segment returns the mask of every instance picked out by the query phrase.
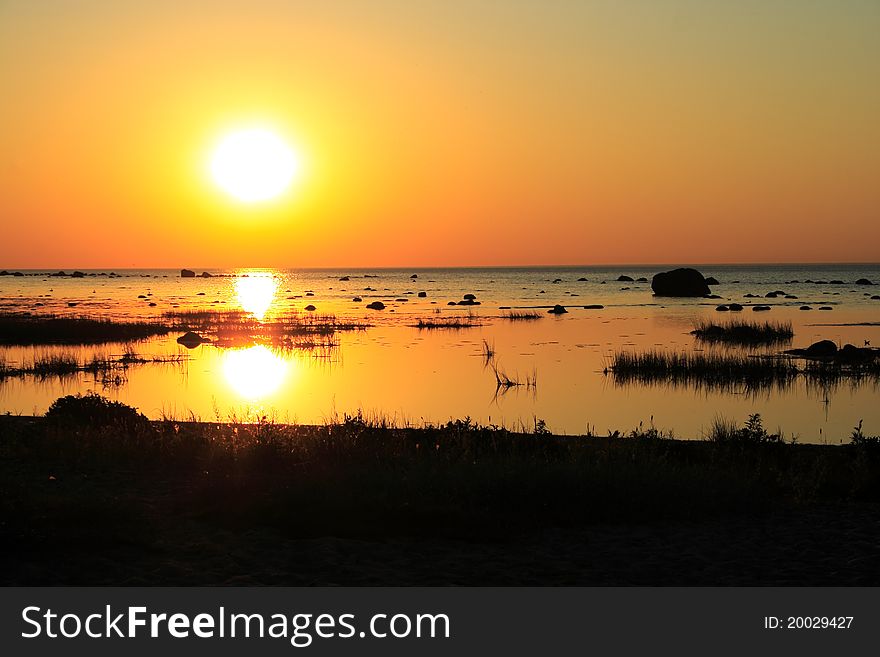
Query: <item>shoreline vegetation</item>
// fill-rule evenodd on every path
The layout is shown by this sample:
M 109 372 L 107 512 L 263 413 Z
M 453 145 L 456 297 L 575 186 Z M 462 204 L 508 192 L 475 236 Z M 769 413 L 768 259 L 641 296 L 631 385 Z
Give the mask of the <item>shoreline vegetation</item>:
M 194 345 L 211 342 L 220 346 L 237 346 L 247 343 L 266 343 L 276 346 L 298 348 L 335 347 L 334 337 L 337 332 L 366 330 L 370 325 L 366 322 L 338 319 L 335 315 L 305 312 L 292 312 L 260 320 L 248 312 L 235 310 L 213 311 L 194 310 L 166 312 L 156 321 L 141 320 L 133 321 L 84 316 L 61 316 L 49 314 L 0 313 L 0 346 L 95 345 L 117 343 L 133 343 L 174 333 L 198 333 L 200 338 Z
M 845 445 L 795 445 L 765 430 L 758 415 L 739 426 L 720 419 L 703 440 L 681 441 L 649 424 L 625 434 L 554 436 L 541 420 L 517 430 L 479 425 L 467 418 L 436 426 L 399 426 L 383 417 L 345 416 L 318 427 L 278 424 L 265 416 L 229 422 L 151 421 L 132 408 L 94 395 L 59 398 L 43 418 L 1 417 L 3 513 L 0 546 L 5 584 L 227 583 L 245 575 L 267 583 L 356 583 L 370 580 L 371 573 L 341 575 L 325 567 L 326 554 L 312 552 L 316 545 L 343 544 L 357 551 L 380 550 L 388 561 L 382 582 L 479 583 L 497 582 L 477 564 L 437 573 L 431 563 L 411 562 L 405 545 L 431 550 L 440 560 L 505 546 L 509 567 L 506 583 L 549 583 L 536 556 L 524 547 L 558 532 L 601 548 L 603 536 L 632 535 L 657 524 L 710 533 L 709 553 L 726 541 L 717 529 L 749 517 L 750 526 L 782 515 L 807 521 L 830 506 L 856 519 L 880 504 L 880 438 L 866 435 L 859 424 Z M 806 556 L 785 565 L 787 575 L 804 584 L 823 582 Z M 633 582 L 612 559 L 602 571 L 603 583 L 652 583 L 659 576 L 645 574 Z M 849 574 L 878 584 L 877 566 L 862 566 Z M 234 551 L 239 561 L 209 568 L 206 561 Z M 569 569 L 572 580 L 587 584 L 597 580 Z M 634 556 L 655 546 L 629 543 Z M 713 583 L 693 572 L 682 581 Z M 733 581 L 750 582 L 733 571 L 726 573 Z
M 639 352 L 620 350 L 611 355 L 610 362 L 603 372 L 606 376 L 610 375 L 614 384 L 622 386 L 636 384 L 649 385 L 666 384 L 676 387 L 684 386 L 718 392 L 744 391 L 749 394 L 786 389 L 802 378 L 810 386 L 830 389 L 845 383 L 856 385 L 866 382 L 880 384 L 880 350 L 867 350 L 861 359 L 810 358 L 803 355 L 804 350 L 780 355 L 761 355 L 709 352 L 673 352 L 653 350 Z
M 703 318 L 697 322 L 691 333 L 699 340 L 704 342 L 747 347 L 770 346 L 790 343 L 794 337 L 794 333 L 791 322 L 776 322 L 768 321 L 762 322 L 743 320 L 730 320 L 726 322 L 719 323 Z

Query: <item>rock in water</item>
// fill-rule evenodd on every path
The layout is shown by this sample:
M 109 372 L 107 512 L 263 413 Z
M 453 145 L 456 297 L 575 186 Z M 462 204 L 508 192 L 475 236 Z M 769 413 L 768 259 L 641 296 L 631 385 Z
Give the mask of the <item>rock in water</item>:
M 193 349 L 203 343 L 209 341 L 196 333 L 189 331 L 177 339 L 178 343 L 189 349 Z
M 710 294 L 710 290 L 703 275 L 697 270 L 690 268 L 681 268 L 666 272 L 662 272 L 655 275 L 652 280 L 652 289 L 655 295 L 659 296 L 682 297 L 703 297 Z
M 835 343 L 829 340 L 822 340 L 812 344 L 804 350 L 804 354 L 809 357 L 830 357 L 835 355 L 837 351 L 837 347 Z
M 385 304 L 380 301 L 375 301 L 365 306 L 369 309 L 376 310 L 384 310 L 385 308 Z
M 713 277 L 706 277 L 705 281 L 707 285 L 719 285 L 719 283 L 717 279 Z
M 556 304 L 552 309 L 548 310 L 548 313 L 553 314 L 564 314 L 568 312 L 564 306 Z
M 634 280 L 633 278 L 627 275 L 620 275 L 616 280 L 619 282 L 633 282 Z
M 196 276 L 194 271 L 187 269 L 182 269 L 181 272 L 181 277 L 184 278 L 193 278 Z
M 860 278 L 862 279 L 858 279 L 855 283 L 858 285 L 873 285 L 873 282 L 866 278 Z

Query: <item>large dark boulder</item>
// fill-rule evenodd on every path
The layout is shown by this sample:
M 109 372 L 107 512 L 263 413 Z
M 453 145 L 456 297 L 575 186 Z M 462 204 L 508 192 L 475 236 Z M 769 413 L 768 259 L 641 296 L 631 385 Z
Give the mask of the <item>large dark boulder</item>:
M 858 285 L 873 285 L 872 281 L 866 278 L 861 278 L 854 282 Z
M 719 285 L 719 281 L 716 278 L 712 277 L 707 277 L 705 280 L 707 285 Z
M 697 270 L 690 268 L 680 268 L 671 271 L 658 273 L 652 279 L 652 289 L 655 295 L 659 296 L 682 297 L 703 297 L 710 294 L 710 290 L 703 275 Z
M 181 272 L 181 277 L 184 278 L 194 278 L 196 275 L 194 271 L 187 269 L 182 269 Z
M 809 357 L 830 357 L 835 355 L 838 351 L 835 343 L 829 340 L 822 340 L 812 344 L 804 350 L 804 354 Z

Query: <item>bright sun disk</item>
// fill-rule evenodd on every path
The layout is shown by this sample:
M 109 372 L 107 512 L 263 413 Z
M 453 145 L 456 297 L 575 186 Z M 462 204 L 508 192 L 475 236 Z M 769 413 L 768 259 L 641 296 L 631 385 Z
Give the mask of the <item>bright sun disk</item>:
M 214 181 L 223 190 L 240 201 L 249 203 L 263 201 L 276 197 L 285 191 L 300 171 L 301 163 L 296 153 L 275 133 L 262 129 L 248 129 L 229 134 L 220 142 L 213 155 L 210 167 Z

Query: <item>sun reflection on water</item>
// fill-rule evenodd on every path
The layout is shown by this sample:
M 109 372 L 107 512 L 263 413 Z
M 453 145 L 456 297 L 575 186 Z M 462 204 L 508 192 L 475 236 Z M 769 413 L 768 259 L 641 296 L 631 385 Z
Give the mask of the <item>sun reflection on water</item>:
M 240 396 L 248 400 L 258 400 L 277 392 L 287 378 L 289 367 L 289 362 L 261 344 L 250 348 L 230 350 L 223 354 L 223 372 L 229 386 Z
M 254 315 L 257 319 L 262 320 L 273 303 L 278 284 L 276 280 L 269 274 L 251 275 L 238 278 L 235 282 L 235 290 L 238 302 L 243 310 Z

